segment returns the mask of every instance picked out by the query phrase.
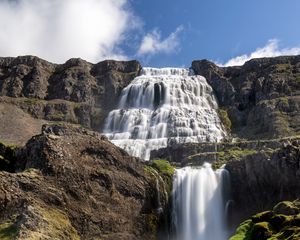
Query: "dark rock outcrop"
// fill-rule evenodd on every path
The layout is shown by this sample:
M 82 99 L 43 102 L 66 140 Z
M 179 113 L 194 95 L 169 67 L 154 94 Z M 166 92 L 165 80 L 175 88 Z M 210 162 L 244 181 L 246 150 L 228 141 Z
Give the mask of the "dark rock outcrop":
M 140 64 L 136 61 L 114 61 L 110 60 L 92 64 L 81 59 L 70 59 L 64 64 L 53 64 L 33 56 L 24 56 L 13 58 L 0 58 L 0 96 L 2 96 L 0 102 L 9 102 L 21 108 L 29 113 L 36 118 L 40 118 L 53 121 L 66 121 L 74 123 L 78 123 L 84 126 L 100 131 L 104 119 L 109 111 L 114 108 L 121 90 L 128 85 L 130 81 L 138 75 L 141 68 Z
M 282 136 L 299 135 L 300 129 L 300 56 L 285 56 L 284 57 L 253 59 L 247 62 L 243 66 L 237 67 L 219 67 L 213 63 L 206 60 L 196 61 L 192 62 L 192 67 L 196 73 L 204 76 L 213 88 L 219 101 L 220 106 L 227 111 L 232 124 L 232 131 L 236 136 L 249 139 L 268 138 L 274 138 Z
M 248 217 L 252 214 L 269 209 L 280 201 L 287 200 L 294 200 L 300 197 L 300 142 L 296 140 L 292 142 L 287 141 L 284 146 L 272 153 L 263 152 L 259 152 L 255 154 L 249 155 L 240 160 L 231 161 L 226 164 L 226 169 L 230 172 L 233 203 L 233 212 L 237 219 Z
M 29 239 L 33 236 L 39 236 L 43 239 L 156 239 L 157 229 L 160 214 L 157 210 L 157 199 L 156 184 L 152 176 L 144 170 L 144 165 L 139 159 L 129 156 L 126 152 L 110 143 L 106 138 L 97 133 L 81 128 L 64 125 L 44 125 L 42 134 L 33 137 L 22 149 L 18 149 L 15 153 L 16 160 L 13 164 L 15 173 L 0 171 L 0 235 L 2 230 L 11 234 L 18 239 Z

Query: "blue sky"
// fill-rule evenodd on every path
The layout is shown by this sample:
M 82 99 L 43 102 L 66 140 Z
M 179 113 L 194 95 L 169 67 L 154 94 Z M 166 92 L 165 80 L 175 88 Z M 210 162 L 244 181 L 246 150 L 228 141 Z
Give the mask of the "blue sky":
M 109 0 L 0 0 L 0 56 L 36 55 L 53 62 L 61 63 L 72 57 L 80 57 L 92 62 L 96 62 L 106 59 L 137 59 L 145 66 L 161 67 L 166 66 L 190 66 L 192 60 L 205 58 L 226 65 L 239 65 L 250 58 L 291 54 L 300 54 L 300 0 L 254 0 L 250 1 L 232 0 Z
M 259 47 L 265 46 L 270 39 L 278 39 L 280 48 L 300 47 L 300 1 L 296 0 L 253 0 L 249 1 L 235 0 L 191 0 L 187 1 L 179 0 L 166 0 L 162 1 L 156 0 L 149 1 L 141 0 L 135 0 L 133 3 L 134 8 L 142 18 L 145 23 L 145 29 L 149 31 L 154 28 L 159 27 L 163 38 L 179 26 L 183 26 L 184 30 L 178 36 L 180 43 L 179 47 L 180 51 L 169 54 L 158 54 L 149 60 L 149 64 L 163 66 L 164 64 L 177 66 L 189 64 L 190 60 L 206 58 L 214 60 L 224 63 L 234 57 L 244 54 L 248 54 L 254 51 Z

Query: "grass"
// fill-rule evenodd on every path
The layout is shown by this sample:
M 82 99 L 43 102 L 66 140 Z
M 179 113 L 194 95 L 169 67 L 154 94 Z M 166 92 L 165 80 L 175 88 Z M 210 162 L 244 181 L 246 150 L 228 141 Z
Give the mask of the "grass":
M 231 130 L 232 124 L 227 111 L 223 109 L 218 109 L 218 114 L 220 118 L 221 122 L 222 122 L 227 132 L 230 132 Z
M 151 165 L 151 167 L 155 168 L 160 174 L 169 176 L 173 176 L 174 172 L 175 172 L 175 168 L 166 160 L 162 159 L 157 159 L 159 160 L 154 160 Z
M 61 211 L 57 209 L 41 209 L 41 212 L 44 218 L 48 223 L 49 225 L 48 227 L 49 233 L 55 233 L 52 235 L 56 236 L 60 236 L 61 232 L 68 232 L 70 237 L 71 235 L 73 240 L 74 239 L 80 239 L 76 231 L 71 224 L 68 217 Z
M 223 160 L 227 161 L 232 159 L 239 160 L 243 157 L 257 153 L 257 151 L 253 149 L 241 149 L 237 147 L 235 148 L 229 149 L 226 151 L 222 151 L 217 153 L 218 159 L 222 161 Z
M 257 151 L 253 149 L 241 149 L 238 147 L 233 147 L 233 148 L 223 151 L 216 152 L 217 158 L 218 160 L 212 164 L 213 169 L 217 169 L 221 167 L 221 166 L 225 164 L 229 161 L 234 160 L 241 160 L 243 157 L 257 153 Z
M 1 224 L 0 225 L 0 239 L 3 240 L 10 240 L 15 239 L 15 238 L 17 234 L 17 228 L 13 222 L 9 221 Z

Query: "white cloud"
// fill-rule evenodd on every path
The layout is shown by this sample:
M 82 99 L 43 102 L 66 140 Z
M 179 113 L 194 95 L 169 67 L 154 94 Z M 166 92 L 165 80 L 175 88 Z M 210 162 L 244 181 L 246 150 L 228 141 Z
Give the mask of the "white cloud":
M 160 53 L 170 53 L 176 51 L 180 44 L 179 39 L 179 35 L 182 30 L 183 32 L 183 28 L 184 27 L 180 26 L 166 38 L 165 39 L 161 39 L 161 33 L 156 29 L 149 33 L 145 36 L 144 37 L 138 50 L 137 55 L 140 56 L 149 54 L 150 55 L 154 55 Z
M 134 15 L 128 8 L 128 0 L 17 0 L 13 1 L 9 0 L 0 0 L 0 56 L 36 55 L 51 61 L 61 63 L 72 57 L 79 57 L 94 62 L 108 58 L 121 59 L 127 58 L 118 48 L 118 46 L 124 39 L 124 35 L 137 26 L 138 19 Z
M 239 56 L 236 57 L 231 59 L 224 64 L 218 64 L 221 66 L 237 66 L 242 65 L 247 61 L 254 58 L 271 57 L 281 56 L 286 55 L 296 55 L 300 54 L 300 47 L 288 48 L 286 48 L 280 49 L 278 43 L 280 42 L 276 39 L 272 39 L 268 41 L 268 42 L 264 47 L 260 48 L 258 48 L 253 52 L 248 55 L 247 54 Z

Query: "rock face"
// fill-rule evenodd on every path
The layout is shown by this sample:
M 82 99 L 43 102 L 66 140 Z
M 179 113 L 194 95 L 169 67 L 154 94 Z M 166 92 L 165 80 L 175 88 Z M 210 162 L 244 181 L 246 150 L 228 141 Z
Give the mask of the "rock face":
M 42 134 L 33 137 L 24 148 L 16 150 L 12 160 L 7 154 L 8 149 L 1 148 L 5 158 L 12 161 L 14 167 L 9 166 L 14 172 L 0 171 L 0 236 L 8 235 L 17 239 L 29 239 L 33 236 L 45 239 L 156 239 L 156 233 L 158 220 L 156 187 L 151 178 L 144 170 L 144 164 L 137 159 L 130 156 L 121 149 L 116 147 L 100 134 L 76 127 L 52 125 L 44 125 Z
M 33 56 L 25 56 L 14 58 L 0 58 L 0 95 L 1 96 L 0 102 L 10 103 L 19 107 L 36 118 L 54 121 L 65 121 L 79 124 L 100 131 L 103 121 L 107 114 L 115 105 L 120 92 L 132 79 L 138 75 L 141 68 L 140 64 L 136 61 L 121 62 L 115 61 L 106 61 L 93 64 L 87 62 L 81 59 L 70 59 L 64 65 L 53 64 Z
M 253 59 L 247 62 L 242 67 L 219 67 L 212 63 L 206 60 L 192 62 L 192 67 L 196 73 L 204 76 L 214 89 L 219 101 L 220 106 L 226 110 L 232 123 L 232 132 L 239 137 L 248 139 L 267 138 L 272 138 L 282 136 L 299 135 L 300 130 L 300 56 Z
M 226 164 L 226 169 L 230 172 L 232 189 L 233 206 L 233 212 L 238 219 L 240 219 L 261 211 L 270 209 L 273 206 L 280 201 L 287 200 L 293 200 L 299 198 L 300 194 L 300 142 L 295 140 L 292 143 L 287 141 L 281 148 L 272 152 L 267 152 L 263 151 L 246 156 L 240 160 L 231 161 Z

